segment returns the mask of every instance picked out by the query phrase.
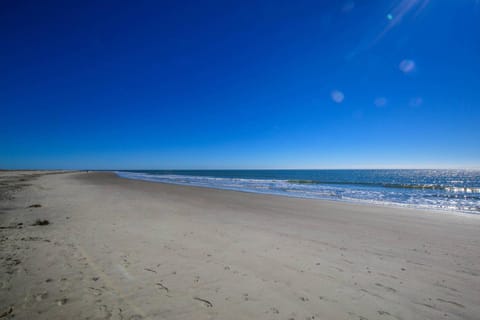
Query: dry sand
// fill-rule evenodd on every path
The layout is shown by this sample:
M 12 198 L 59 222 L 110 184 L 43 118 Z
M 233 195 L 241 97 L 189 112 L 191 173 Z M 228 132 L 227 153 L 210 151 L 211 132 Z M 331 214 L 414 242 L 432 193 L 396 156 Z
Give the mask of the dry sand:
M 111 173 L 75 173 L 49 174 L 30 172 L 0 172 L 0 319 L 307 319 L 480 319 L 480 218 L 476 216 L 367 206 L 160 184 L 122 179 Z M 31 226 L 37 219 L 48 220 L 51 224 Z

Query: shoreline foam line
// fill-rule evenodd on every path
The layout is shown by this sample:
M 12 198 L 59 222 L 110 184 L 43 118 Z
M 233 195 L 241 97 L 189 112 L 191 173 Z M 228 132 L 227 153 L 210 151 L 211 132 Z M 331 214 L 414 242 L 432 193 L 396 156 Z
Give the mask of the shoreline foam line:
M 116 171 L 115 173 L 120 177 L 154 182 L 190 186 L 264 194 L 301 198 L 336 201 L 363 204 L 370 204 L 391 207 L 409 208 L 447 212 L 458 212 L 464 214 L 480 214 L 480 196 L 474 193 L 459 197 L 456 193 L 444 190 L 419 188 L 406 188 L 402 189 L 386 188 L 379 186 L 340 184 L 321 184 L 293 183 L 289 180 L 275 179 L 255 179 L 195 176 L 168 174 L 153 174 L 136 172 Z

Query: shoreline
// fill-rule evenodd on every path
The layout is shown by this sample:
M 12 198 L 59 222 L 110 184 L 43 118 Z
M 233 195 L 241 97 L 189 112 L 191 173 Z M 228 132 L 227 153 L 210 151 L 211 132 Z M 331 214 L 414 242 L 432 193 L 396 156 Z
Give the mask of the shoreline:
M 225 188 L 210 186 L 200 186 L 171 182 L 156 181 L 144 179 L 128 177 L 119 175 L 122 171 L 102 171 L 112 173 L 123 179 L 135 180 L 153 183 L 158 183 L 162 184 L 198 188 L 204 188 L 216 190 L 221 190 L 245 193 L 250 194 L 255 194 L 300 199 L 322 201 L 344 204 L 379 207 L 397 209 L 416 210 L 423 213 L 436 214 L 448 214 L 480 218 L 480 212 L 464 211 L 460 210 L 432 208 L 392 202 L 371 201 L 358 199 L 354 200 L 334 199 L 326 199 L 312 197 L 298 196 L 288 194 L 284 194 L 253 191 L 230 188 Z M 130 172 L 129 170 L 124 172 Z
M 418 210 L 344 203 L 335 201 L 293 198 L 119 178 L 114 172 L 71 172 L 51 175 L 25 172 L 7 180 L 0 174 L 1 187 L 15 189 L 11 199 L 2 200 L 0 208 L 1 273 L 0 314 L 6 314 L 2 319 L 102 318 L 121 319 L 402 319 L 476 319 L 480 311 L 478 292 L 480 285 L 480 220 L 449 214 L 419 214 Z M 47 220 L 49 225 L 34 225 L 37 218 Z

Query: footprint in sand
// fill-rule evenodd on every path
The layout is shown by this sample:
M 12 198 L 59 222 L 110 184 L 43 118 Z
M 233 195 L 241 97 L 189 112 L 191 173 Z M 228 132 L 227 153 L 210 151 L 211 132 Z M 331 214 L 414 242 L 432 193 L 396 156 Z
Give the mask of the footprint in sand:
M 110 319 L 112 316 L 112 311 L 106 306 L 108 305 L 103 305 L 99 306 L 99 311 L 103 313 L 103 317 L 102 318 L 106 319 Z
M 453 305 L 454 305 L 461 308 L 465 308 L 465 306 L 461 304 L 454 301 L 441 299 L 442 298 L 437 298 L 437 301 L 450 304 Z
M 169 292 L 169 291 L 168 287 L 167 287 L 161 283 L 159 282 L 155 284 L 161 289 L 167 292 Z
M 92 291 L 93 295 L 98 296 L 102 295 L 102 293 L 103 293 L 101 289 L 96 288 L 92 287 L 90 287 L 88 288 Z
M 376 283 L 375 285 L 379 287 L 381 287 L 388 291 L 393 293 L 397 292 L 397 290 L 391 287 L 386 286 L 380 283 Z
M 389 312 L 381 310 L 379 310 L 376 312 L 380 315 L 391 315 Z
M 209 301 L 208 300 L 197 297 L 194 297 L 193 299 L 198 301 L 202 303 L 205 307 L 209 308 L 213 307 L 213 304 Z
M 44 293 L 40 293 L 36 295 L 35 294 L 35 299 L 38 303 L 39 302 L 46 299 L 48 297 L 48 293 L 46 292 L 42 292 Z
M 280 313 L 278 309 L 274 307 L 270 308 L 270 311 L 275 314 L 279 314 Z
M 154 270 L 149 268 L 144 268 L 144 270 L 154 273 L 158 273 Z
M 7 316 L 13 313 L 13 308 L 13 306 L 11 306 L 6 309 L 8 310 L 3 311 L 5 312 L 0 313 L 0 318 L 6 317 Z M 12 316 L 13 318 L 14 314 Z

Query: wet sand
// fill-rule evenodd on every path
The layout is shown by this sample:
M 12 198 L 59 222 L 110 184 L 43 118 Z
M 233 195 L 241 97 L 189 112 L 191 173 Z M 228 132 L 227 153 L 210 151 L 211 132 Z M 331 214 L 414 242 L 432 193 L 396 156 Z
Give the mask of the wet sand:
M 480 314 L 480 216 L 390 208 L 252 194 L 230 191 L 170 185 L 122 179 L 111 173 L 75 173 L 47 174 L 43 172 L 5 172 L 0 173 L 0 319 L 357 319 L 478 319 Z

